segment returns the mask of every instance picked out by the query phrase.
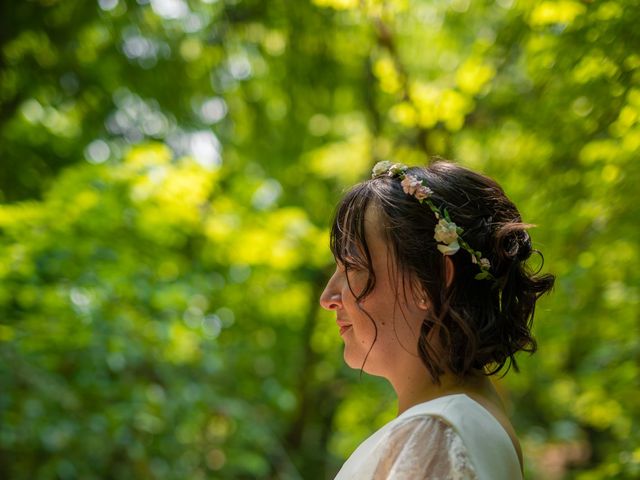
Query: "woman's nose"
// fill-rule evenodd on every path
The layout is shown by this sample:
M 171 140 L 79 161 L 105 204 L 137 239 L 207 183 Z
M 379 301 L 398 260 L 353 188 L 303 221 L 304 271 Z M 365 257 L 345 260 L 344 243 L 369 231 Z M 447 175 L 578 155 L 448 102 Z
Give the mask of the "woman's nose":
M 337 287 L 336 281 L 336 275 L 334 274 L 328 282 L 325 288 L 320 297 L 320 303 L 322 307 L 328 310 L 336 310 L 342 308 L 342 299 L 340 291 Z

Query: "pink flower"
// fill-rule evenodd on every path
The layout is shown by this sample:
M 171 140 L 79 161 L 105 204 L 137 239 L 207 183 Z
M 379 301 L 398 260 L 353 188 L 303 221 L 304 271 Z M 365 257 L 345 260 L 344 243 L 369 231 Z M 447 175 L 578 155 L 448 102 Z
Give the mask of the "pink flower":
M 420 201 L 427 198 L 433 194 L 433 191 L 429 188 L 423 185 L 420 185 L 416 190 L 414 194 L 415 197 Z
M 401 183 L 403 190 L 406 194 L 414 195 L 418 188 L 422 186 L 421 181 L 416 178 L 415 176 L 411 175 L 406 175 Z

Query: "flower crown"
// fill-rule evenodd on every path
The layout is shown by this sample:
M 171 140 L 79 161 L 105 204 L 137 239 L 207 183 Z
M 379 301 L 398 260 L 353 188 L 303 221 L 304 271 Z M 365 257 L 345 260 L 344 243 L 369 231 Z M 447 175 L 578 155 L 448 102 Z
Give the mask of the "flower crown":
M 422 204 L 428 205 L 434 214 L 438 222 L 435 228 L 434 238 L 438 243 L 437 248 L 444 255 L 454 255 L 461 248 L 467 251 L 471 256 L 472 263 L 478 265 L 480 272 L 474 278 L 480 280 L 485 279 L 494 280 L 493 276 L 490 272 L 491 265 L 489 260 L 483 257 L 481 252 L 473 249 L 461 236 L 464 230 L 451 221 L 447 208 L 441 209 L 435 205 L 430 198 L 434 192 L 414 175 L 405 173 L 409 167 L 403 164 L 386 161 L 376 163 L 372 171 L 372 178 L 386 175 L 395 178 L 401 179 L 401 185 L 405 193 L 414 197 Z

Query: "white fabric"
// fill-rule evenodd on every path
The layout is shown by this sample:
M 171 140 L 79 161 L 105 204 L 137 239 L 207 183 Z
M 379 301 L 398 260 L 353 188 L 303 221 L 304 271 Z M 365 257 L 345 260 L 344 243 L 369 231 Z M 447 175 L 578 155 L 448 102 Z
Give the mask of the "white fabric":
M 411 480 L 432 479 L 455 480 L 522 480 L 519 459 L 509 436 L 497 419 L 481 405 L 466 395 L 456 394 L 438 398 L 412 407 L 384 426 L 359 445 L 340 470 L 334 480 Z

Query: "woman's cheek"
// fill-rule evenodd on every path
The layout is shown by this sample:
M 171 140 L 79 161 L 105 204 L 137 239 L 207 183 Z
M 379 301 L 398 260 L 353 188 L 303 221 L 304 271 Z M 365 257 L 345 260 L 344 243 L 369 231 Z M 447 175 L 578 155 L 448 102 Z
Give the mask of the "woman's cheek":
M 348 282 L 354 294 L 358 296 L 363 292 L 366 287 L 368 276 L 367 272 L 358 270 L 348 272 Z

